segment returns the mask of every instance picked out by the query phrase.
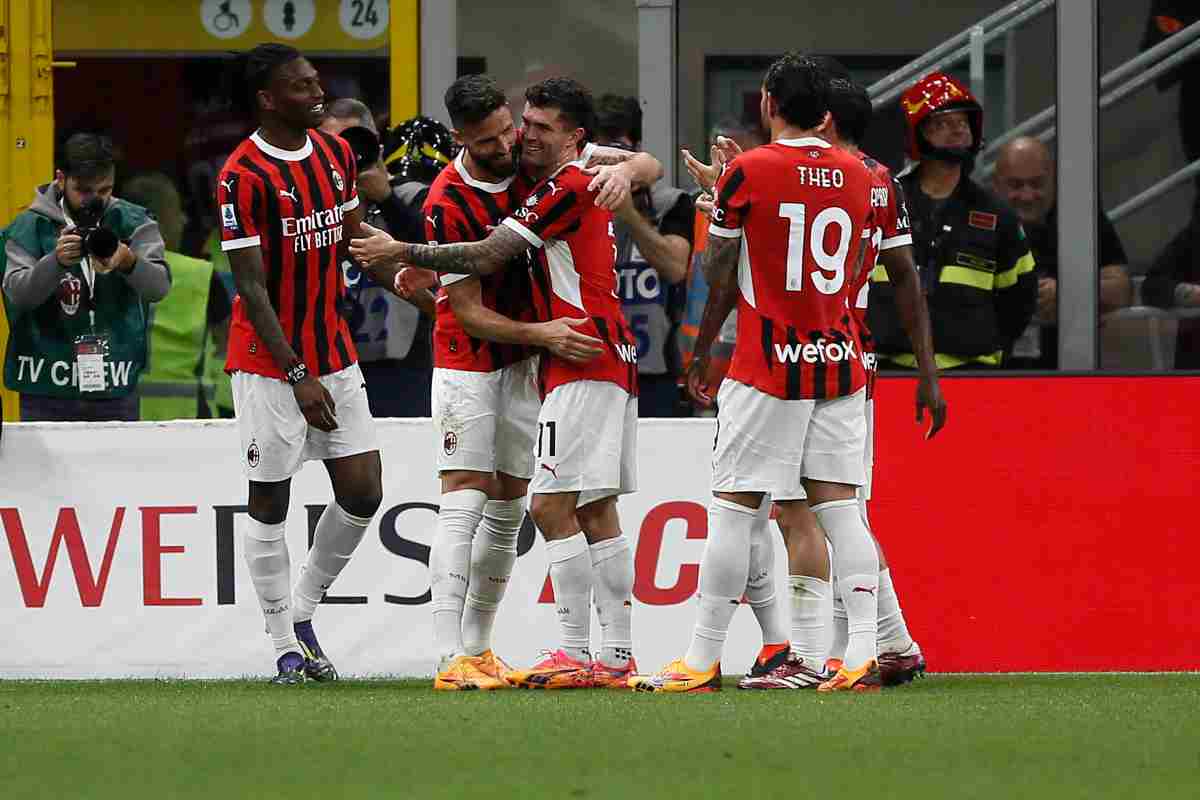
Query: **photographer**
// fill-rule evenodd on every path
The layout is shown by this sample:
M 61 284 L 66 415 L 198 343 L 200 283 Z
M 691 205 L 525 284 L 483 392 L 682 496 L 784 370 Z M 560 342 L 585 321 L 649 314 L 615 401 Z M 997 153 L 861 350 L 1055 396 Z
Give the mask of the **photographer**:
M 20 412 L 25 421 L 131 421 L 139 419 L 137 383 L 146 361 L 149 304 L 165 298 L 171 284 L 158 225 L 143 208 L 113 197 L 115 170 L 112 143 L 104 136 L 79 132 L 65 142 L 53 183 L 39 187 L 31 204 L 6 230 L 3 290 L 11 330 L 5 361 L 5 385 L 21 393 Z
M 433 313 L 432 296 L 425 292 L 415 294 L 412 301 L 401 300 L 352 263 L 342 265 L 346 285 L 348 318 L 367 388 L 369 406 L 374 417 L 421 417 L 430 415 L 432 367 L 431 330 Z M 366 204 L 366 221 L 403 241 L 424 242 L 423 218 L 420 212 L 428 182 L 407 182 L 390 176 L 381 159 L 382 150 L 375 124 L 367 105 L 347 97 L 330 103 L 321 130 L 343 137 L 351 145 L 359 165 L 358 192 Z

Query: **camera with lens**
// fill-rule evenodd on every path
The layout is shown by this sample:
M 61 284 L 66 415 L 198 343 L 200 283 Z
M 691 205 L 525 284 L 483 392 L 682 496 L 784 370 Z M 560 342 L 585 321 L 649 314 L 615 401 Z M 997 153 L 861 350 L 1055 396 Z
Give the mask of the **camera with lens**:
M 109 258 L 118 250 L 119 240 L 115 233 L 101 224 L 105 208 L 103 199 L 95 197 L 75 212 L 75 234 L 81 237 L 83 254 L 104 260 Z

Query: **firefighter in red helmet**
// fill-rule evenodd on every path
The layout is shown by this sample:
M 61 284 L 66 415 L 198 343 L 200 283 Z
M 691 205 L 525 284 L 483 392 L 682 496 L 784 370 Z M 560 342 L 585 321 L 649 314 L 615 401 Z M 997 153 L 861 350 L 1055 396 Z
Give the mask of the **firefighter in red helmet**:
M 915 257 L 929 309 L 938 368 L 998 368 L 1028 324 L 1036 308 L 1037 288 L 1033 257 L 1017 217 L 1001 200 L 969 177 L 983 142 L 983 108 L 967 87 L 951 76 L 937 71 L 921 79 L 903 94 L 900 101 L 907 123 L 907 153 L 912 162 L 899 176 L 911 217 Z M 914 368 L 915 360 L 897 314 L 886 272 L 878 266 L 873 274 L 869 323 L 885 366 Z

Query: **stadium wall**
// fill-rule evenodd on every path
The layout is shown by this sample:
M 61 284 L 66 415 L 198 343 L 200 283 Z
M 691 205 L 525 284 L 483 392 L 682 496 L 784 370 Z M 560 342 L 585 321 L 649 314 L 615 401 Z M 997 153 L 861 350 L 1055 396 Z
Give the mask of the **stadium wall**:
M 1194 567 L 1200 552 L 1190 509 L 1200 454 L 1200 421 L 1194 411 L 1200 378 L 953 378 L 943 382 L 950 405 L 949 427 L 929 443 L 913 423 L 911 380 L 880 381 L 874 526 L 885 545 L 913 632 L 937 671 L 1183 670 L 1200 668 L 1200 645 L 1194 635 Z M 257 603 L 242 561 L 239 529 L 245 495 L 233 422 L 6 425 L 0 449 L 0 641 L 0 677 L 225 677 L 260 674 L 273 662 Z M 426 675 L 433 663 L 427 563 L 438 495 L 431 462 L 437 440 L 426 420 L 382 420 L 385 501 L 362 546 L 316 617 L 324 644 L 346 673 Z M 640 450 L 641 491 L 620 501 L 624 528 L 636 544 L 635 633 L 640 664 L 652 668 L 683 652 L 692 624 L 698 565 L 706 535 L 711 419 L 644 422 Z M 497 620 L 496 643 L 503 657 L 528 664 L 557 634 L 542 545 L 527 528 L 508 597 Z M 311 464 L 295 479 L 288 533 L 295 569 L 329 492 L 324 470 Z M 753 616 L 745 609 L 735 618 L 724 666 L 730 674 L 746 669 L 760 642 Z

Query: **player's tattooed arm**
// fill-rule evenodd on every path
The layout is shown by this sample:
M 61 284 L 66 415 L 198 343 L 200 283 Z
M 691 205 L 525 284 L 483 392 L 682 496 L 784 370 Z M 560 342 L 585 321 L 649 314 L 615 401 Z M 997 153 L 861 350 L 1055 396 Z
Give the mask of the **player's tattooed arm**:
M 702 407 L 709 407 L 713 404 L 712 387 L 708 385 L 709 359 L 712 345 L 729 315 L 735 307 L 740 290 L 735 274 L 729 273 L 719 282 L 711 285 L 698 331 L 692 359 L 687 375 L 686 388 L 692 399 Z
M 277 314 L 270 301 L 266 286 L 266 272 L 260 247 L 255 246 L 229 251 L 229 259 L 236 286 L 250 322 L 259 338 L 263 341 L 279 370 L 286 375 L 304 362 L 294 351 L 283 330 Z M 296 401 L 307 422 L 318 429 L 328 432 L 337 428 L 334 403 L 330 394 L 314 373 L 310 372 L 292 386 Z
M 481 276 L 493 274 L 503 269 L 512 260 L 526 251 L 530 244 L 516 232 L 505 226 L 497 226 L 484 240 L 441 245 L 403 244 L 400 259 L 406 263 L 431 269 L 444 273 L 476 275 Z
M 726 275 L 733 274 L 737 269 L 740 250 L 743 245 L 742 238 L 731 238 L 716 236 L 709 236 L 702 265 L 703 272 L 706 280 L 711 286 L 720 283 Z
M 931 413 L 932 424 L 926 438 L 932 437 L 944 426 L 946 418 L 946 404 L 938 385 L 937 371 L 927 306 L 921 291 L 919 278 L 913 259 L 911 246 L 901 246 L 882 251 L 879 258 L 887 273 L 895 293 L 895 301 L 901 324 L 910 340 L 920 373 L 917 398 L 917 422 L 922 421 L 925 408 Z
M 279 318 L 270 301 L 266 285 L 266 271 L 260 247 L 252 246 L 229 251 L 229 260 L 236 287 L 254 331 L 267 348 L 278 368 L 285 372 L 300 360 L 283 331 Z
M 363 230 L 368 234 L 365 238 L 353 240 L 350 245 L 351 254 L 364 266 L 376 274 L 393 270 L 398 263 L 427 268 L 438 272 L 481 276 L 496 273 L 529 248 L 529 243 L 517 233 L 505 226 L 497 226 L 484 240 L 440 245 L 422 245 L 395 241 L 385 232 L 375 229 L 364 223 Z

